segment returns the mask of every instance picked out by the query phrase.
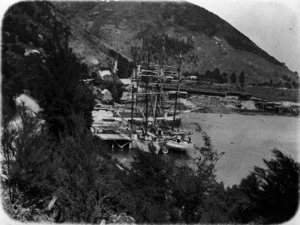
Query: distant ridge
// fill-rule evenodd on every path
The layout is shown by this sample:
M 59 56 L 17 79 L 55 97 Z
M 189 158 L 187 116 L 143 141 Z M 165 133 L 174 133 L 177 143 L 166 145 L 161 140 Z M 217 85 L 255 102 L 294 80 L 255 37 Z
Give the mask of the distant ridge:
M 195 72 L 202 74 L 209 70 L 219 69 L 221 73 L 239 73 L 244 70 L 248 82 L 265 82 L 271 80 L 275 82 L 284 82 L 283 76 L 287 76 L 292 80 L 296 80 L 297 75 L 291 71 L 281 62 L 260 48 L 251 40 L 228 23 L 216 15 L 201 7 L 185 2 L 115 2 L 53 2 L 65 17 L 72 29 L 77 31 L 70 45 L 77 53 L 83 57 L 87 54 L 96 58 L 104 65 L 108 58 L 112 59 L 112 55 L 107 53 L 101 54 L 95 52 L 96 48 L 86 47 L 89 41 L 80 35 L 83 31 L 91 36 L 95 42 L 114 51 L 116 47 L 116 32 L 120 30 L 119 51 L 126 59 L 133 59 L 132 46 L 142 46 L 142 41 L 150 40 L 154 49 L 154 58 L 157 64 L 161 55 L 160 45 L 164 45 L 165 55 L 165 63 L 176 66 L 176 56 L 181 52 L 183 56 L 182 71 Z M 121 69 L 124 73 L 130 69 Z M 80 42 L 81 48 L 76 47 Z M 120 76 L 129 76 L 124 74 Z

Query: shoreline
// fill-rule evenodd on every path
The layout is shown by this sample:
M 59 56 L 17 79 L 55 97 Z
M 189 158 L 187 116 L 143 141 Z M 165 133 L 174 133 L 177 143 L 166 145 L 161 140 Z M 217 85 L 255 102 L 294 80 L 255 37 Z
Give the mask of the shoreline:
M 206 113 L 210 113 L 227 114 L 232 113 L 243 114 L 264 115 L 294 117 L 300 117 L 300 107 L 299 103 L 285 102 L 267 102 L 260 99 L 241 100 L 237 98 L 231 97 L 224 97 L 196 95 L 191 95 L 186 101 L 192 103 L 196 109 L 192 110 L 196 112 Z M 191 109 L 188 104 L 186 109 Z
M 197 113 L 202 113 L 223 114 L 236 114 L 245 115 L 260 116 L 258 115 L 267 116 L 274 116 L 287 117 L 300 118 L 300 115 L 295 115 L 287 113 L 278 113 L 270 112 L 255 110 L 256 111 L 250 110 L 233 109 L 229 109 L 225 111 L 220 111 L 208 108 L 205 108 L 201 109 L 197 109 L 192 111 L 192 112 Z

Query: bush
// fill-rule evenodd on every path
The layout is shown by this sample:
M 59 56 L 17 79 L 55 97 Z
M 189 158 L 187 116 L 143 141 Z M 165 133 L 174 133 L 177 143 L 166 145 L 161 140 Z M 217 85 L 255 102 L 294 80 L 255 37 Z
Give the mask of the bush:
M 220 197 L 215 195 L 217 189 L 224 190 L 223 184 L 218 184 L 215 179 L 215 164 L 219 159 L 223 153 L 219 154 L 216 150 L 213 150 L 210 139 L 205 132 L 201 132 L 205 141 L 205 148 L 198 148 L 202 155 L 202 159 L 198 159 L 195 165 L 195 170 L 185 165 L 181 166 L 177 166 L 170 156 L 166 155 L 162 156 L 136 151 L 132 168 L 127 176 L 123 176 L 123 182 L 130 192 L 129 196 L 134 196 L 132 200 L 126 207 L 138 223 L 198 223 L 201 219 L 205 222 L 217 222 L 228 221 L 228 211 L 224 208 L 218 206 Z
M 221 74 L 219 68 L 214 69 L 213 71 L 207 70 L 204 75 L 199 76 L 199 73 L 197 73 L 197 78 L 199 80 L 208 81 L 212 81 L 217 83 L 221 83 L 222 84 L 227 82 L 228 81 L 227 77 Z M 196 74 L 192 74 L 195 75 L 196 75 Z
M 26 196 L 26 201 L 23 201 L 23 206 L 27 207 L 36 203 L 39 207 L 45 201 L 47 201 L 52 188 L 53 188 L 52 184 L 53 180 L 49 179 L 48 174 L 44 173 L 47 169 L 50 173 L 55 171 L 56 168 L 49 166 L 49 160 L 51 149 L 51 144 L 47 136 L 41 133 L 41 128 L 38 119 L 31 117 L 25 113 L 23 108 L 20 113 L 21 121 L 21 127 L 17 128 L 13 128 L 9 125 L 5 125 L 1 142 L 2 142 L 4 160 L 2 166 L 3 172 L 8 179 L 6 180 L 4 184 L 8 191 L 11 202 L 14 203 L 21 195 Z
M 46 127 L 42 130 L 38 120 L 21 111 L 22 125 L 20 129 L 14 130 L 5 127 L 2 138 L 3 154 L 4 154 L 3 173 L 8 178 L 2 183 L 10 195 L 11 205 L 17 209 L 7 208 L 14 218 L 26 221 L 75 222 L 100 223 L 102 219 L 110 220 L 117 215 L 130 215 L 139 223 L 220 223 L 243 222 L 278 223 L 286 221 L 292 217 L 297 210 L 299 195 L 299 164 L 283 154 L 278 150 L 272 150 L 276 158 L 269 161 L 264 160 L 266 168 L 255 167 L 254 171 L 238 185 L 225 189 L 223 183 L 216 182 L 215 165 L 224 153 L 219 153 L 215 150 L 208 135 L 197 124 L 197 131 L 201 133 L 205 147 L 197 148 L 201 156 L 196 161 L 193 168 L 186 165 L 178 166 L 169 155 L 154 155 L 140 151 L 135 151 L 131 169 L 123 170 L 118 170 L 114 162 L 106 159 L 108 149 L 103 142 L 91 135 L 83 125 L 85 120 L 79 115 L 72 115 L 74 123 L 72 132 L 61 135 L 61 139 L 54 141 L 50 138 Z
M 194 47 L 192 42 L 191 44 L 191 41 L 186 42 L 177 38 L 173 38 L 168 36 L 169 35 L 154 35 L 150 36 L 146 36 L 148 37 L 141 36 L 140 38 L 144 38 L 143 45 L 141 50 L 141 54 L 137 55 L 135 51 L 136 51 L 136 49 L 132 47 L 131 50 L 131 54 L 135 57 L 137 61 L 142 61 L 147 62 L 148 60 L 148 56 L 149 46 L 150 44 L 151 57 L 151 61 L 153 61 L 158 64 L 163 64 L 168 63 L 168 59 L 169 57 L 174 58 L 175 55 L 183 54 L 187 53 L 193 49 Z
M 13 98 L 22 93 L 24 89 L 29 90 L 34 98 L 37 99 L 40 105 L 44 110 L 42 114 L 47 123 L 51 124 L 51 130 L 56 136 L 59 130 L 65 130 L 66 119 L 73 113 L 82 114 L 86 122 L 86 127 L 90 126 L 92 122 L 92 118 L 91 111 L 94 105 L 94 98 L 91 91 L 86 87 L 78 83 L 80 79 L 88 74 L 87 67 L 80 62 L 68 47 L 68 41 L 71 33 L 69 27 L 61 22 L 52 12 L 55 8 L 51 3 L 41 2 L 21 2 L 11 7 L 8 11 L 3 22 L 4 26 L 4 32 L 12 36 L 19 37 L 19 39 L 6 40 L 3 44 L 3 81 L 4 93 L 3 97 L 4 101 L 4 117 L 7 122 L 11 118 L 14 112 L 13 103 Z M 32 53 L 24 55 L 28 48 L 32 48 L 39 53 Z M 30 47 L 28 45 L 31 41 Z
M 240 73 L 239 80 L 239 81 L 241 85 L 241 87 L 244 87 L 245 77 L 245 75 L 243 71 Z
M 230 79 L 232 84 L 233 82 L 233 84 L 236 83 L 236 74 L 235 73 L 231 73 Z
M 266 168 L 255 167 L 253 172 L 241 181 L 240 188 L 243 191 L 245 198 L 240 200 L 233 211 L 237 221 L 244 223 L 256 222 L 261 223 L 279 223 L 286 222 L 294 216 L 298 208 L 299 200 L 299 164 L 295 162 L 292 158 L 285 155 L 280 151 L 276 149 L 272 151 L 276 159 L 264 160 Z
M 293 80 L 292 85 L 294 88 L 298 88 L 299 86 L 299 84 L 294 81 Z
M 292 85 L 288 82 L 285 82 L 284 84 L 284 88 L 285 87 L 289 89 L 292 89 Z
M 3 151 L 5 160 L 3 164 L 4 173 L 8 179 L 3 183 L 9 193 L 10 199 L 12 204 L 16 204 L 22 208 L 29 209 L 32 215 L 26 215 L 24 219 L 38 221 L 41 216 L 35 217 L 38 212 L 50 217 L 54 222 L 85 222 L 98 223 L 103 219 L 108 219 L 110 215 L 123 209 L 120 203 L 123 194 L 122 185 L 116 178 L 120 173 L 115 166 L 104 158 L 107 149 L 106 145 L 92 136 L 83 125 L 84 119 L 74 115 L 75 124 L 73 128 L 72 136 L 68 135 L 61 135 L 63 138 L 55 142 L 50 138 L 47 130 L 40 130 L 36 123 L 36 119 L 22 113 L 22 128 L 17 130 L 5 129 L 2 140 Z

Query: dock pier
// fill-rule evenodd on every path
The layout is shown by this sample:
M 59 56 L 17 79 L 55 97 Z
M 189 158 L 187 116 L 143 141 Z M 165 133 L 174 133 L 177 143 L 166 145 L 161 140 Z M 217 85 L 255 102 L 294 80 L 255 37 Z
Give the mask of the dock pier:
M 114 149 L 115 147 L 116 146 L 121 149 L 123 149 L 127 147 L 130 148 L 132 140 L 131 139 L 129 136 L 123 133 L 96 133 L 95 135 L 99 137 L 99 138 L 107 143 L 111 146 L 111 149 Z

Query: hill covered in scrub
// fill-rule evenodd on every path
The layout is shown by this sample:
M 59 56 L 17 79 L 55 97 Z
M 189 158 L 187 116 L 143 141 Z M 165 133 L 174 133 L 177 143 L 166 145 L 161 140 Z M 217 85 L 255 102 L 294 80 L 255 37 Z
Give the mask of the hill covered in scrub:
M 150 40 L 152 52 L 152 60 L 156 64 L 162 63 L 177 67 L 176 56 L 182 52 L 183 58 L 182 71 L 192 73 L 205 74 L 208 70 L 212 71 L 218 68 L 220 72 L 229 74 L 234 73 L 239 75 L 242 70 L 246 75 L 246 83 L 262 83 L 271 81 L 275 83 L 285 82 L 284 76 L 289 77 L 291 81 L 297 81 L 297 74 L 289 70 L 284 63 L 279 61 L 260 48 L 247 37 L 221 18 L 203 8 L 184 2 L 87 2 L 59 2 L 54 3 L 65 17 L 74 32 L 71 45 L 76 53 L 87 60 L 97 59 L 101 66 L 107 66 L 108 59 L 112 54 L 98 49 L 103 49 L 117 50 L 126 59 L 123 63 L 124 68 L 120 76 L 128 77 L 131 71 L 126 60 L 133 60 L 134 56 L 133 48 L 139 45 L 142 49 L 143 42 Z M 90 38 L 95 45 L 91 46 Z M 117 34 L 119 30 L 119 38 Z
M 2 57 L 2 86 L 3 118 L 4 122 L 8 122 L 16 113 L 15 98 L 26 90 L 36 99 L 43 110 L 42 117 L 49 125 L 49 129 L 56 135 L 61 131 L 66 132 L 71 131 L 73 113 L 83 115 L 86 127 L 90 126 L 92 122 L 92 118 L 91 111 L 94 105 L 94 97 L 91 91 L 78 80 L 89 76 L 88 67 L 84 64 L 80 63 L 80 61 L 68 46 L 71 30 L 69 26 L 65 23 L 63 18 L 52 4 L 48 2 L 32 2 L 34 3 L 21 2 L 11 7 L 6 13 L 3 22 Z

